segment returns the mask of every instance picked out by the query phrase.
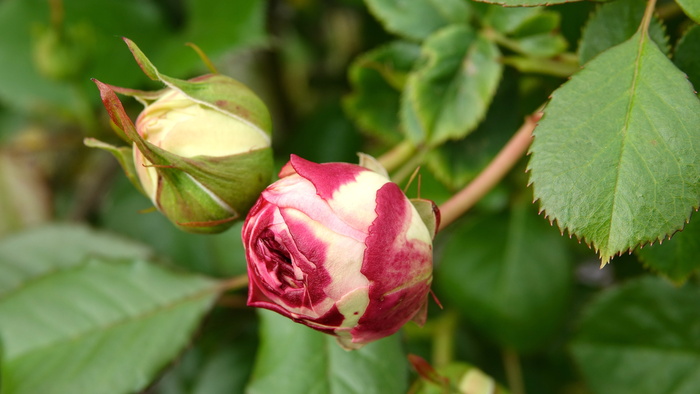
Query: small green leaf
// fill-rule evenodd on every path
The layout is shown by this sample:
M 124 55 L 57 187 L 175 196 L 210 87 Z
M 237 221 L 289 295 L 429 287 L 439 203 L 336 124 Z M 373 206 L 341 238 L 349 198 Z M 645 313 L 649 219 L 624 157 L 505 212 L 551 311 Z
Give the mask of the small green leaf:
M 439 226 L 439 212 L 438 208 L 434 202 L 430 200 L 420 199 L 410 199 L 411 203 L 415 207 L 421 218 L 421 219 L 428 229 L 428 230 L 432 237 L 436 236 Z
M 134 258 L 145 259 L 150 257 L 152 253 L 150 249 L 145 246 L 111 234 L 95 232 L 84 226 L 67 224 L 45 226 L 36 228 L 4 238 L 0 242 L 0 298 L 9 293 L 13 292 L 27 282 L 43 276 L 50 272 L 71 268 L 82 264 L 88 257 L 97 256 L 108 258 Z
M 500 214 L 466 218 L 450 237 L 444 248 L 442 260 L 438 262 L 434 278 L 438 296 L 445 299 L 446 305 L 458 308 L 474 326 L 503 346 L 524 350 L 536 348 L 558 328 L 565 310 L 571 286 L 571 268 L 570 259 L 559 233 L 539 219 L 528 200 L 512 207 L 511 215 Z
M 524 7 L 510 8 L 495 6 L 489 6 L 482 19 L 483 24 L 505 34 L 510 34 L 516 31 L 528 21 L 532 17 L 542 12 L 540 8 L 532 8 Z
M 679 41 L 675 49 L 673 60 L 677 67 L 687 74 L 688 78 L 694 86 L 696 91 L 700 89 L 700 58 L 697 53 L 700 53 L 700 25 L 694 25 L 686 31 Z
M 601 5 L 588 21 L 584 28 L 578 50 L 579 62 L 585 64 L 600 53 L 629 39 L 638 30 L 646 5 L 646 1 L 632 0 L 619 0 Z M 665 28 L 655 16 L 649 26 L 649 34 L 653 40 L 665 54 L 669 53 L 668 39 L 665 33 Z
M 700 260 L 696 257 L 700 255 L 700 220 L 697 216 L 687 224 L 682 231 L 675 234 L 672 239 L 664 241 L 662 244 L 656 244 L 636 250 L 635 252 L 643 263 L 654 271 L 659 273 L 667 277 L 674 282 L 682 284 L 692 272 L 697 272 L 700 267 Z
M 408 137 L 416 144 L 426 142 L 433 146 L 438 145 L 450 139 L 460 139 L 472 132 L 483 118 L 494 95 L 501 77 L 502 67 L 498 60 L 500 53 L 495 45 L 466 26 L 453 25 L 437 32 L 427 39 L 422 48 L 422 64 L 410 75 L 402 97 L 401 110 L 401 120 Z
M 275 393 L 298 394 L 318 393 L 331 394 L 406 394 L 408 382 L 408 368 L 406 357 L 403 353 L 399 334 L 369 344 L 359 350 L 349 351 L 343 350 L 337 343 L 335 338 L 311 329 L 270 311 L 260 309 L 261 325 L 261 341 L 252 378 L 245 392 L 249 394 L 262 394 Z
M 700 316 L 697 305 L 700 294 L 700 289 L 695 285 L 676 288 L 659 278 L 646 277 L 607 291 L 591 303 L 584 312 L 580 327 L 571 347 L 574 358 L 592 392 L 600 394 L 619 394 L 623 393 L 646 394 L 694 394 L 700 386 L 700 331 L 698 327 Z
M 697 0 L 676 0 L 676 2 L 683 10 L 685 14 L 695 22 L 700 24 L 700 3 L 697 2 Z
M 567 48 L 568 44 L 565 38 L 560 34 L 559 29 L 561 17 L 558 12 L 545 11 L 540 8 L 516 8 L 490 7 L 485 17 L 485 23 L 495 30 L 492 34 L 500 38 L 495 41 L 513 51 L 533 57 L 551 57 L 561 53 Z
M 403 41 L 396 41 L 375 49 L 357 58 L 349 68 L 349 78 L 353 91 L 343 101 L 344 109 L 357 124 L 362 132 L 370 136 L 378 138 L 389 144 L 396 144 L 403 138 L 399 130 L 399 107 L 400 93 L 403 89 L 406 80 L 420 53 L 420 49 L 418 45 Z
M 386 30 L 409 39 L 419 41 L 424 39 L 437 30 L 448 25 L 468 22 L 470 11 L 466 1 L 460 0 L 366 0 L 367 5 L 372 13 L 381 21 Z
M 591 243 L 605 264 L 613 255 L 628 251 L 639 245 L 663 239 L 683 227 L 693 208 L 697 207 L 700 191 L 700 104 L 686 78 L 644 33 L 640 32 L 624 43 L 601 54 L 554 92 L 539 126 L 535 130 L 529 166 L 535 195 L 549 219 L 558 223 L 559 227 Z
M 109 262 L 99 259 L 94 259 L 71 269 L 49 272 L 42 276 L 24 282 L 12 292 L 0 298 L 0 336 L 5 344 L 2 370 L 4 394 L 35 393 L 130 393 L 142 390 L 155 378 L 156 374 L 176 356 L 189 341 L 194 329 L 217 295 L 218 287 L 216 282 L 202 277 L 171 272 L 152 264 L 136 260 Z
M 508 46 L 513 50 L 523 54 L 535 57 L 552 57 L 565 51 L 568 45 L 564 37 L 557 33 L 544 33 L 511 40 L 512 45 Z

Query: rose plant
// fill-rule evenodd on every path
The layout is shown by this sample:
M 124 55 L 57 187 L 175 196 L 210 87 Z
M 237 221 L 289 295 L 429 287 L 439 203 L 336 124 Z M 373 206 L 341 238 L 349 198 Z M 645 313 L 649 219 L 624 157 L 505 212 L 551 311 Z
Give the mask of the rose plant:
M 279 180 L 266 188 L 245 221 L 242 234 L 248 265 L 249 286 L 248 305 L 272 310 L 317 330 L 337 336 L 339 344 L 346 349 L 357 349 L 368 343 L 392 334 L 411 319 L 422 325 L 426 320 L 427 298 L 432 280 L 432 239 L 440 215 L 432 202 L 416 200 L 417 210 L 396 184 L 391 182 L 372 158 L 362 155 L 363 166 L 345 163 L 314 163 L 293 155 L 281 171 Z
M 134 43 L 125 39 L 137 61 L 147 75 L 166 84 L 166 88 L 155 92 L 148 92 L 112 86 L 96 80 L 103 102 L 118 130 L 118 134 L 132 144 L 133 148 L 119 148 L 88 138 L 85 144 L 109 150 L 116 155 L 131 180 L 167 218 L 183 230 L 199 233 L 217 233 L 229 228 L 236 220 L 243 219 L 263 188 L 269 183 L 272 172 L 272 154 L 270 146 L 271 122 L 269 112 L 264 104 L 249 88 L 232 78 L 219 74 L 208 74 L 185 81 L 161 75 Z M 134 125 L 126 114 L 115 92 L 135 97 L 145 105 Z

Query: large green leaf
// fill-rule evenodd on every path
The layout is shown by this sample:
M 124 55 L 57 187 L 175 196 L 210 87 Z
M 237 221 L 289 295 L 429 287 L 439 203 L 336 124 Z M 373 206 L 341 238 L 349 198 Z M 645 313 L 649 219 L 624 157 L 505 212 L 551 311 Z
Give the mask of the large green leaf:
M 394 144 L 402 141 L 402 136 L 399 130 L 399 119 L 400 93 L 403 89 L 407 77 L 420 53 L 420 46 L 404 41 L 396 41 L 373 50 L 357 58 L 349 68 L 349 79 L 353 89 L 352 93 L 344 99 L 343 104 L 346 111 L 355 121 L 363 132 L 371 136 L 376 137 L 388 143 Z
M 157 373 L 177 355 L 189 341 L 194 330 L 218 293 L 217 283 L 202 277 L 171 272 L 155 265 L 137 260 L 109 262 L 96 258 L 74 268 L 51 272 L 24 282 L 12 292 L 0 298 L 0 332 L 4 345 L 2 372 L 4 394 L 35 393 L 130 393 L 142 390 L 153 380 Z
M 291 394 L 379 394 L 406 393 L 408 386 L 408 369 L 406 357 L 403 353 L 399 336 L 395 335 L 370 344 L 358 350 L 352 351 L 343 350 L 337 343 L 334 337 L 313 330 L 270 311 L 261 310 L 261 344 L 252 378 L 245 393 L 254 394 L 282 393 Z
M 676 2 L 683 10 L 687 16 L 697 23 L 700 23 L 700 3 L 697 2 L 697 0 L 676 0 Z
M 454 23 L 467 23 L 470 13 L 467 3 L 463 0 L 365 0 L 370 10 L 382 23 L 386 30 L 409 39 L 419 41 L 426 38 L 435 31 L 441 28 Z
M 682 232 L 677 233 L 672 239 L 665 241 L 661 244 L 655 244 L 651 246 L 638 249 L 635 252 L 640 258 L 643 263 L 654 271 L 659 273 L 678 283 L 684 282 L 691 273 L 696 272 L 700 269 L 700 259 L 696 258 L 700 255 L 700 219 L 695 215 L 695 219 L 690 221 L 685 227 Z
M 585 311 L 577 334 L 570 348 L 593 394 L 689 394 L 696 393 L 700 384 L 700 330 L 698 330 L 700 289 L 696 285 L 676 288 L 661 279 L 646 277 L 609 290 L 590 304 Z
M 586 67 L 554 92 L 539 126 L 535 130 L 529 166 L 535 195 L 549 219 L 557 222 L 560 228 L 583 239 L 598 251 L 604 264 L 612 257 L 640 245 L 665 238 L 682 227 L 700 198 L 700 104 L 686 78 L 642 31 L 626 42 L 605 52 L 588 63 Z
M 498 60 L 500 53 L 493 43 L 466 26 L 453 25 L 443 29 L 430 36 L 422 46 L 422 62 L 409 77 L 403 94 L 401 108 L 401 121 L 407 136 L 417 144 L 425 142 L 431 145 L 438 145 L 449 139 L 460 139 L 475 129 L 478 124 L 483 118 L 494 95 L 501 77 L 502 66 Z
M 476 327 L 503 346 L 524 350 L 535 348 L 550 336 L 559 325 L 566 306 L 571 286 L 571 268 L 570 257 L 559 234 L 545 222 L 540 220 L 529 202 L 514 205 L 510 215 L 502 214 L 468 218 L 451 234 L 435 272 L 437 293 L 447 304 L 460 310 Z
M 700 25 L 694 25 L 686 31 L 679 41 L 675 49 L 673 60 L 676 65 L 683 71 L 686 73 L 689 79 L 694 86 L 696 91 L 700 89 L 700 56 L 697 54 L 700 53 Z
M 591 16 L 584 28 L 578 50 L 579 62 L 584 64 L 600 53 L 629 39 L 638 30 L 647 2 L 638 0 L 618 0 L 600 6 L 596 12 Z M 653 18 L 649 28 L 649 33 L 652 39 L 665 53 L 669 52 L 668 38 L 666 36 L 664 27 L 657 18 Z
M 84 226 L 65 224 L 56 224 L 49 226 L 39 227 L 0 240 L 0 298 L 16 290 L 24 284 L 52 272 L 77 266 L 85 262 L 88 257 L 97 256 L 108 258 L 136 258 L 145 259 L 151 255 L 150 249 L 145 246 L 111 234 L 95 232 Z

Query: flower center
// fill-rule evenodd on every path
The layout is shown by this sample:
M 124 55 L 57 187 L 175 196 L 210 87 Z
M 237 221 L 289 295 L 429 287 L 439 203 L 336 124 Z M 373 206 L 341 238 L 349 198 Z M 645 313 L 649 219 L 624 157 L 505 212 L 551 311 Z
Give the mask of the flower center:
M 282 290 L 288 286 L 297 289 L 303 287 L 303 281 L 297 277 L 292 259 L 287 249 L 277 241 L 271 231 L 268 231 L 258 239 L 258 252 L 264 259 L 267 270 L 275 276 L 284 287 Z

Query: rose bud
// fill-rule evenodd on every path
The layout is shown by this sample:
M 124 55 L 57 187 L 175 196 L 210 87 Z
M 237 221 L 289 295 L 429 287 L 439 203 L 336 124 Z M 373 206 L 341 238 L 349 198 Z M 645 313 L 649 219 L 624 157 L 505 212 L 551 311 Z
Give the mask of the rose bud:
M 281 179 L 266 188 L 246 219 L 242 232 L 248 265 L 249 286 L 248 305 L 272 310 L 314 329 L 337 336 L 338 342 L 345 349 L 357 349 L 368 343 L 395 333 L 410 319 L 422 325 L 426 319 L 428 295 L 432 279 L 432 239 L 439 219 L 438 212 L 433 203 L 426 200 L 417 200 L 422 216 L 397 185 L 391 182 L 382 167 L 368 155 L 361 156 L 361 165 L 342 163 L 317 164 L 293 155 L 280 173 Z
M 266 107 L 252 91 L 232 78 L 218 74 L 209 74 L 186 81 L 161 75 L 133 42 L 125 39 L 140 66 L 149 77 L 163 82 L 167 87 L 157 92 L 147 92 L 111 86 L 95 80 L 106 108 L 119 134 L 132 144 L 131 148 L 119 148 L 91 139 L 86 140 L 87 145 L 108 150 L 116 156 L 130 179 L 168 219 L 185 231 L 200 233 L 215 233 L 227 229 L 237 220 L 242 220 L 261 192 L 270 183 L 273 165 L 270 143 L 271 119 Z M 133 96 L 146 105 L 134 124 L 128 117 L 115 93 Z

